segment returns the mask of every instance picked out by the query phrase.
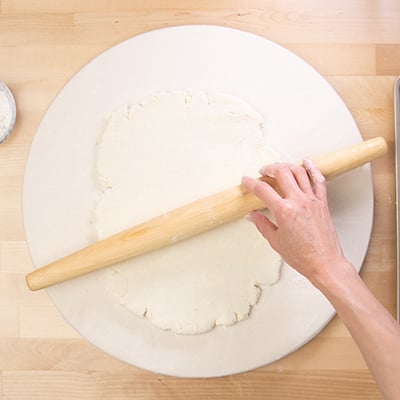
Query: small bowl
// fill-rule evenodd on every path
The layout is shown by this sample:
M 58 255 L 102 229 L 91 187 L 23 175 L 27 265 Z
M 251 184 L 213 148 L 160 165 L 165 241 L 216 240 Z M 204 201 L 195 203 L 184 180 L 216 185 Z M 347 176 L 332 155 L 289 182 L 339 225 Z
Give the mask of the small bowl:
M 0 81 L 0 144 L 6 140 L 9 135 L 12 131 L 14 127 L 16 119 L 16 105 L 15 100 L 11 92 L 4 82 Z

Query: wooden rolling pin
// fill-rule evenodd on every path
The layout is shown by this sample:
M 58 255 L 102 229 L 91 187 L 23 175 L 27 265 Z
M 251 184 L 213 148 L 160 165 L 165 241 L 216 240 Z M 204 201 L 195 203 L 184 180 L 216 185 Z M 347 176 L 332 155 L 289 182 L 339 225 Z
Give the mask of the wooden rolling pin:
M 38 290 L 88 273 L 144 253 L 152 251 L 208 230 L 241 217 L 253 210 L 266 208 L 264 204 L 254 195 L 239 185 L 234 187 L 194 202 L 119 233 L 98 242 L 28 274 L 26 280 L 28 287 L 32 290 Z M 326 155 L 312 159 L 326 178 L 330 179 L 360 166 L 386 153 L 387 149 L 387 143 L 383 138 L 378 137 Z M 262 177 L 261 179 L 276 187 L 275 179 Z

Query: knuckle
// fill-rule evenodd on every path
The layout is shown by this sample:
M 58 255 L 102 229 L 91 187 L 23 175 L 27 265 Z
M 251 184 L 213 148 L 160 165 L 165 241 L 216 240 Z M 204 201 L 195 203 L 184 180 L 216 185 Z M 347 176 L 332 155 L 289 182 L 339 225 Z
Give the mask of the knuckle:
M 292 168 L 291 164 L 285 163 L 277 163 L 274 168 L 274 175 L 277 179 L 281 179 L 289 174 L 292 174 Z
M 293 173 L 301 173 L 305 172 L 305 170 L 302 166 L 294 164 L 292 165 L 291 165 L 290 169 L 291 169 Z
M 318 200 L 315 196 L 299 196 L 293 201 L 283 201 L 280 206 L 280 211 L 281 217 L 287 220 L 293 220 L 297 219 L 301 215 L 306 216 L 311 214 L 313 208 L 317 206 Z
M 290 168 L 290 164 L 283 162 L 277 162 L 270 167 L 272 167 L 277 171 L 286 170 Z
M 278 166 L 279 170 L 284 171 L 290 171 L 293 165 L 288 163 L 279 163 Z
M 297 207 L 292 203 L 288 201 L 285 201 L 281 203 L 281 209 L 280 209 L 282 217 L 285 218 L 292 218 L 297 212 Z

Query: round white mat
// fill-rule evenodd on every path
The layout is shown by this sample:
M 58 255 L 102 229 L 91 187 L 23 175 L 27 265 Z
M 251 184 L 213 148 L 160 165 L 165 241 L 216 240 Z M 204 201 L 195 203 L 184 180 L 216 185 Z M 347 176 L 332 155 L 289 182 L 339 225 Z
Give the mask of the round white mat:
M 292 161 L 323 154 L 360 141 L 361 137 L 356 125 L 344 103 L 326 81 L 307 63 L 283 48 L 263 38 L 234 29 L 210 26 L 182 26 L 149 32 L 130 39 L 108 50 L 93 60 L 73 77 L 56 97 L 43 119 L 31 148 L 25 174 L 23 204 L 25 229 L 29 247 L 35 266 L 39 267 L 89 244 L 92 239 L 90 219 L 95 199 L 93 162 L 96 140 L 110 114 L 124 104 L 137 101 L 154 92 L 175 89 L 192 89 L 229 93 L 239 97 L 254 107 L 264 118 L 269 144 L 282 154 L 285 160 Z M 325 298 L 304 279 L 285 264 L 280 281 L 254 307 L 250 318 L 231 327 L 219 327 L 208 333 L 196 336 L 185 336 L 159 330 L 148 322 L 125 311 L 105 291 L 104 270 L 48 289 L 49 294 L 64 317 L 82 336 L 111 355 L 132 364 L 158 373 L 187 377 L 210 377 L 242 372 L 277 360 L 303 345 L 318 333 L 334 315 L 334 311 Z M 345 253 L 359 270 L 368 246 L 373 214 L 373 193 L 370 169 L 366 166 L 329 183 L 330 206 Z

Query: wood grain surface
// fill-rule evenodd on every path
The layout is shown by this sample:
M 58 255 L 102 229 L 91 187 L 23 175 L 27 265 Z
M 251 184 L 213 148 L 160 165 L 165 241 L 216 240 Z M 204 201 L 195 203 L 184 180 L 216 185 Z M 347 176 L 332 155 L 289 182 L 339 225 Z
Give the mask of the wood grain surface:
M 374 226 L 369 249 L 361 274 L 369 288 L 394 315 L 396 306 L 396 271 L 393 88 L 394 77 L 400 74 L 400 2 L 396 0 L 338 0 L 334 2 L 315 0 L 214 0 L 131 0 L 83 0 L 79 1 L 43 0 L 0 0 L 0 77 L 14 92 L 18 109 L 16 129 L 6 142 L 0 145 L 0 399 L 14 400 L 19 399 L 214 399 L 381 399 L 380 394 L 355 344 L 337 317 L 312 341 L 293 354 L 271 365 L 238 375 L 205 380 L 172 378 L 158 375 L 124 364 L 99 350 L 83 339 L 66 324 L 44 291 L 32 293 L 25 286 L 24 275 L 33 269 L 25 239 L 21 206 L 21 194 L 25 162 L 37 127 L 51 101 L 67 80 L 96 55 L 122 40 L 152 29 L 185 24 L 213 24 L 233 27 L 261 35 L 282 45 L 302 57 L 324 75 L 348 105 L 365 139 L 380 135 L 387 139 L 390 149 L 388 156 L 373 163 L 375 199 Z

